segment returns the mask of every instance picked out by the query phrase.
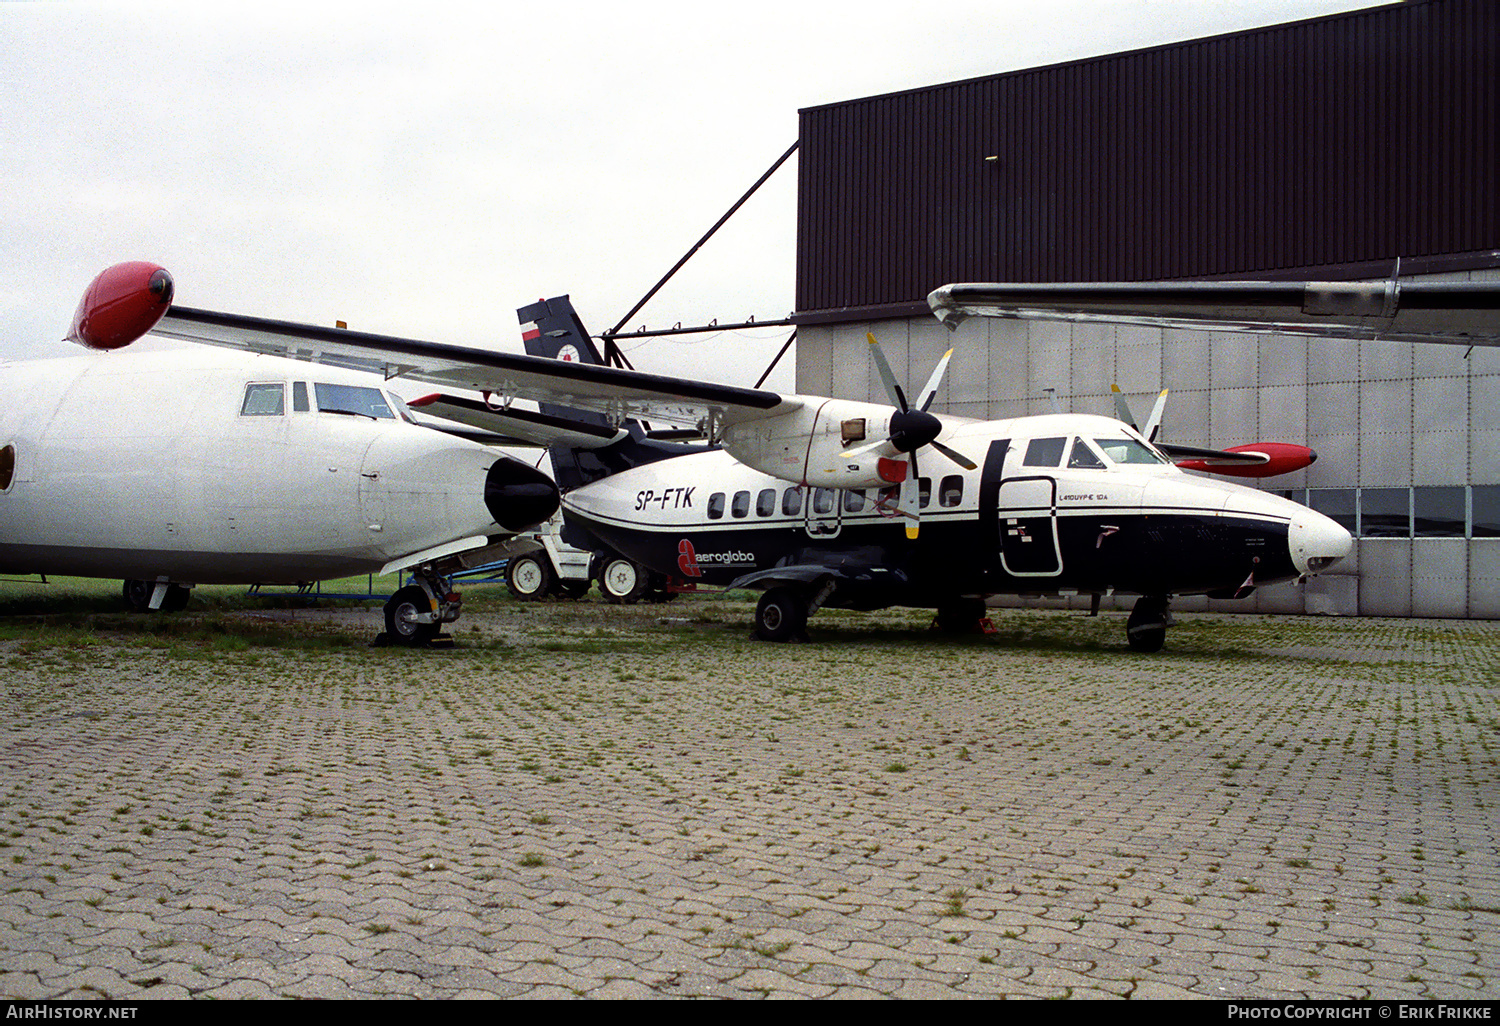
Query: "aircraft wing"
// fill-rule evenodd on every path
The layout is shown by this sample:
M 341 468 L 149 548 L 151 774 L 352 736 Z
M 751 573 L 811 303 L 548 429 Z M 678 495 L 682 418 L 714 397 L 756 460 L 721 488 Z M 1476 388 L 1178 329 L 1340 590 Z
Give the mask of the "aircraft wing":
M 1111 283 L 966 283 L 945 285 L 927 296 L 932 312 L 951 329 L 970 316 L 1143 324 L 1152 326 L 1309 335 L 1357 339 L 1500 346 L 1500 282 L 1423 282 L 1227 282 L 1215 281 Z
M 697 427 L 708 422 L 737 423 L 786 412 L 801 404 L 800 399 L 771 392 L 585 364 L 180 307 L 173 307 L 154 329 L 157 335 L 256 353 L 363 370 L 385 377 L 487 394 L 487 405 L 503 409 L 515 399 L 552 403 L 602 413 L 616 422 L 634 418 Z
M 580 420 L 568 419 L 519 408 L 505 408 L 465 397 L 442 394 L 434 394 L 409 401 L 407 405 L 416 411 L 471 429 L 464 436 L 495 444 L 513 444 L 545 447 L 555 443 L 578 449 L 600 448 L 622 437 L 623 432 Z M 427 423 L 440 430 L 453 430 L 444 423 Z

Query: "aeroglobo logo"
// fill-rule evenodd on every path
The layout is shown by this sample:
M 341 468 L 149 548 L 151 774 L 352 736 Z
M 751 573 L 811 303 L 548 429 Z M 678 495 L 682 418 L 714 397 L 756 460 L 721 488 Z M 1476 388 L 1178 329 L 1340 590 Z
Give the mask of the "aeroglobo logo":
M 698 554 L 689 539 L 683 539 L 679 542 L 677 566 L 684 577 L 702 577 L 701 563 L 710 563 L 731 568 L 753 568 L 756 564 L 756 556 L 752 553 L 741 551 L 709 552 Z

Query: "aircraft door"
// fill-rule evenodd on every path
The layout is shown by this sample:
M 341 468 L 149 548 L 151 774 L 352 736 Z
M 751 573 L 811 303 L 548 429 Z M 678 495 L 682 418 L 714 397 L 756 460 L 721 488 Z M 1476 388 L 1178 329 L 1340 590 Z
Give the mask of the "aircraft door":
M 1018 577 L 1058 576 L 1062 570 L 1057 526 L 1056 480 L 1043 474 L 1003 479 L 1000 484 L 998 499 L 998 524 L 1002 567 L 1008 574 Z
M 843 506 L 843 493 L 841 489 L 805 486 L 801 489 L 804 515 L 804 528 L 809 537 L 825 540 L 837 537 L 840 532 Z

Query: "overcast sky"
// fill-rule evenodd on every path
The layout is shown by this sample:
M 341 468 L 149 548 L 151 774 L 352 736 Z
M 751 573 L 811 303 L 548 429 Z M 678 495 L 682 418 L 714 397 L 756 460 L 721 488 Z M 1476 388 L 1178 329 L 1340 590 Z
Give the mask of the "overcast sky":
M 148 258 L 171 269 L 180 304 L 434 340 L 520 350 L 514 308 L 539 297 L 570 293 L 591 331 L 609 329 L 797 138 L 799 108 L 1373 6 L 1370 0 L 940 0 L 889 2 L 632 3 L 262 3 L 0 3 L 0 354 L 51 354 L 88 280 L 109 263 Z M 633 321 L 631 326 L 784 317 L 794 306 L 795 156 Z M 784 328 L 691 340 L 631 343 L 637 367 L 750 384 L 787 335 Z M 789 366 L 770 383 L 790 388 Z

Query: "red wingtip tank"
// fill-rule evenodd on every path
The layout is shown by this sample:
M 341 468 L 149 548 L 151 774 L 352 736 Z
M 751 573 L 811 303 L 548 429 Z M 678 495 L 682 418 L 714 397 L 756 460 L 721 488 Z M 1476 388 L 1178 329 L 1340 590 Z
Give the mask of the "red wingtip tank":
M 1253 453 L 1268 456 L 1267 462 L 1245 465 L 1218 464 L 1212 458 L 1179 460 L 1176 465 L 1183 469 L 1206 472 L 1218 475 L 1261 478 L 1281 475 L 1305 468 L 1317 460 L 1317 453 L 1309 447 L 1288 443 L 1269 442 L 1242 445 L 1224 449 L 1228 453 Z
M 74 315 L 67 339 L 96 350 L 114 350 L 129 345 L 153 328 L 170 307 L 174 292 L 173 280 L 169 272 L 154 263 L 140 261 L 117 264 L 101 272 L 88 286 Z

